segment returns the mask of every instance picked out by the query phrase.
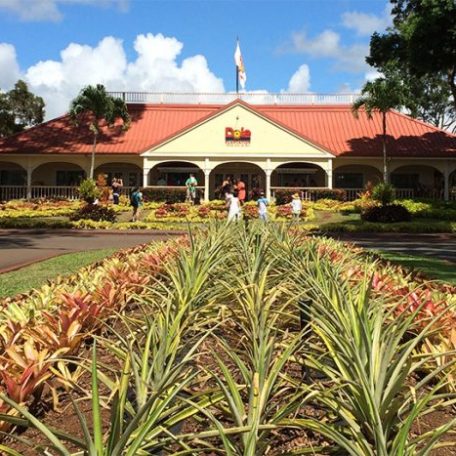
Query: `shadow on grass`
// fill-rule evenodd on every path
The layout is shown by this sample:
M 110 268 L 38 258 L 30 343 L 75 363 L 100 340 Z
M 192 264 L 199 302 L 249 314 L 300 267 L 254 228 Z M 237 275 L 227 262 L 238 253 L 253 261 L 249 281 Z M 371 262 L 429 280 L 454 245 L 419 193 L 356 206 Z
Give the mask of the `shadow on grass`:
M 379 257 L 392 263 L 400 265 L 413 271 L 419 271 L 428 278 L 439 280 L 456 285 L 456 264 L 449 261 L 422 256 L 409 255 L 385 251 L 378 251 L 374 251 Z

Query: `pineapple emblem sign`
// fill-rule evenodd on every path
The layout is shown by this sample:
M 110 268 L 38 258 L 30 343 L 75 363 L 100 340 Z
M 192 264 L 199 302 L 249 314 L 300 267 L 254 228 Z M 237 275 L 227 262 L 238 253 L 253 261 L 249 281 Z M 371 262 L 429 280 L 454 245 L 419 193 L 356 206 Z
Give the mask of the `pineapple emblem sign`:
M 226 144 L 233 145 L 249 145 L 251 138 L 251 131 L 247 129 L 242 128 L 238 129 L 234 129 L 230 127 L 225 127 L 225 140 Z

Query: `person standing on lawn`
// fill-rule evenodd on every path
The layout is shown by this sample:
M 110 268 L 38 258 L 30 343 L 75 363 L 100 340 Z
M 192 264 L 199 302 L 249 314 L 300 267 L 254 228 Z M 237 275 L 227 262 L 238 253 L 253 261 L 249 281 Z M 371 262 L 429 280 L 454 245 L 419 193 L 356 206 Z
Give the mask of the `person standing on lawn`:
M 195 174 L 190 174 L 189 178 L 187 179 L 185 183 L 187 190 L 187 201 L 191 201 L 193 203 L 195 202 L 196 194 L 197 187 L 198 183 L 194 175 Z
M 139 221 L 140 211 L 140 207 L 142 206 L 143 202 L 143 197 L 142 193 L 139 188 L 140 187 L 135 187 L 131 195 L 131 205 L 133 209 L 132 219 L 132 223 L 133 222 Z
M 269 203 L 263 191 L 260 191 L 258 200 L 257 201 L 259 219 L 266 222 L 268 219 L 267 207 Z
M 300 219 L 302 208 L 302 202 L 298 193 L 295 193 L 290 204 L 292 209 L 292 215 L 293 219 L 297 221 Z

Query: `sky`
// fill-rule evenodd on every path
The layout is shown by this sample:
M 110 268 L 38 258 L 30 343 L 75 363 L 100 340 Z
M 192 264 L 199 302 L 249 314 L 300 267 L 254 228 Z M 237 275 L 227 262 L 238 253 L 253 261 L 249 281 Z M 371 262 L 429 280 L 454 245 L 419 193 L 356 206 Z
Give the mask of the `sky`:
M 9 90 L 19 78 L 25 79 L 32 91 L 45 99 L 47 120 L 67 112 L 70 102 L 85 85 L 103 83 L 111 91 L 192 92 L 226 92 L 235 90 L 235 69 L 233 56 L 238 36 L 247 76 L 246 91 L 282 92 L 357 93 L 365 81 L 374 78 L 377 73 L 365 63 L 371 34 L 375 31 L 382 32 L 391 24 L 390 6 L 387 0 L 134 0 L 0 0 L 0 90 Z

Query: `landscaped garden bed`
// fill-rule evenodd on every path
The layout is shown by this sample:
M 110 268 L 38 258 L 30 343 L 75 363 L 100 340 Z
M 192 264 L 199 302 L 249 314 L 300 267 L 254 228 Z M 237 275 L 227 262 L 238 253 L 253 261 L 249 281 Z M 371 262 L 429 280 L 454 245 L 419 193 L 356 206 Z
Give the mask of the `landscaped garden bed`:
M 276 227 L 259 223 L 226 225 L 223 221 L 200 227 L 181 240 L 157 246 L 131 249 L 69 278 L 46 286 L 28 295 L 2 301 L 1 317 L 3 354 L 0 387 L 10 397 L 3 396 L 3 412 L 16 418 L 4 418 L 3 429 L 8 433 L 1 450 L 13 454 L 68 454 L 189 454 L 274 455 L 278 454 L 423 455 L 436 444 L 438 456 L 452 455 L 449 432 L 456 422 L 454 368 L 456 287 L 413 277 L 405 270 L 374 259 L 364 251 L 333 240 L 310 238 L 284 224 Z

